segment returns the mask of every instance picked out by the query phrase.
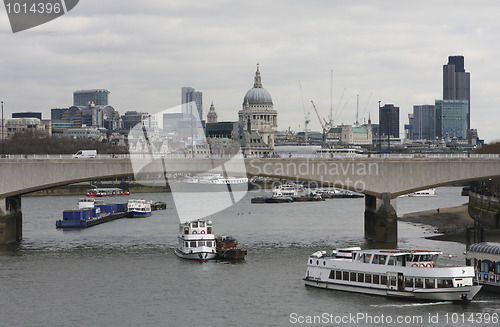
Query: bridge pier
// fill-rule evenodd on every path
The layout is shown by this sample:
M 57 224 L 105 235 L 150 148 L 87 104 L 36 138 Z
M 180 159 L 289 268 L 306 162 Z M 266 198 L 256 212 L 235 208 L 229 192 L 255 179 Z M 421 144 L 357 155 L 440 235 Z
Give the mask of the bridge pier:
M 396 203 L 396 199 L 391 199 L 391 193 L 382 193 L 381 199 L 371 195 L 365 195 L 365 238 L 378 243 L 397 243 L 398 236 L 397 233 L 397 222 Z
M 22 240 L 22 223 L 21 200 L 21 195 L 11 197 L 7 197 L 0 200 L 0 244 L 6 244 Z

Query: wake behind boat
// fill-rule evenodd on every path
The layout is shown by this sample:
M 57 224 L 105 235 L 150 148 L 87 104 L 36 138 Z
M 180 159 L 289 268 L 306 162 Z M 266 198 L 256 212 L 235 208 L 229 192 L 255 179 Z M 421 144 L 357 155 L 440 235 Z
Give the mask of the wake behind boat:
M 474 282 L 475 275 L 474 267 L 465 266 L 457 267 L 436 267 L 436 259 L 442 253 L 438 251 L 418 250 L 362 250 L 358 248 L 348 248 L 335 251 L 330 255 L 326 255 L 326 251 L 319 251 L 311 255 L 308 260 L 306 275 L 304 279 L 306 285 L 321 288 L 415 300 L 436 301 L 470 302 L 482 287 Z

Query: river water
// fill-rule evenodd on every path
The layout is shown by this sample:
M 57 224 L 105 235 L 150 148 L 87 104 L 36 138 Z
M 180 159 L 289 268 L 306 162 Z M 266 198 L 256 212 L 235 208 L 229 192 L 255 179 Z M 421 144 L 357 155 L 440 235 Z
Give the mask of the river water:
M 279 204 L 250 204 L 250 198 L 266 191 L 251 192 L 234 206 L 211 216 L 216 235 L 234 235 L 248 252 L 245 262 L 235 263 L 211 261 L 204 263 L 181 260 L 174 255 L 179 220 L 170 194 L 134 194 L 129 197 L 167 201 L 169 208 L 144 219 L 122 219 L 82 230 L 56 230 L 54 220 L 61 219 L 63 210 L 75 208 L 78 196 L 23 197 L 23 242 L 0 247 L 0 326 L 267 326 L 383 326 L 389 322 L 401 326 L 492 326 L 497 325 L 467 321 L 468 315 L 500 314 L 500 297 L 486 293 L 478 295 L 473 303 L 466 305 L 404 302 L 378 297 L 308 288 L 302 283 L 308 255 L 318 250 L 357 245 L 371 247 L 363 238 L 364 199 L 333 199 L 322 202 Z M 444 251 L 445 262 L 463 264 L 465 246 L 457 243 L 425 240 L 425 236 L 433 235 L 432 229 L 399 222 L 399 248 L 427 248 Z M 437 189 L 437 198 L 401 198 L 397 200 L 398 214 L 463 204 L 468 199 L 460 196 L 460 187 L 446 187 Z M 193 206 L 201 205 L 200 199 L 193 199 Z M 398 317 L 404 321 L 396 324 Z

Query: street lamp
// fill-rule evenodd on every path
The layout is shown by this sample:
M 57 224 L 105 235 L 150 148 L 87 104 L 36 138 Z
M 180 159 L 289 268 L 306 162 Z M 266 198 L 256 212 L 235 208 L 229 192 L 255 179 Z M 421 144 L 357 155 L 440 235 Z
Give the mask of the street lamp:
M 388 129 L 388 154 L 390 158 L 390 131 L 391 127 L 390 112 L 390 108 L 387 108 L 387 113 Z
M 382 154 L 381 137 L 381 123 L 379 118 L 378 137 L 379 135 L 379 153 L 381 157 Z M 378 102 L 379 116 L 380 118 L 380 105 L 381 101 L 379 100 Z
M 2 119 L 1 126 L 1 150 L 0 157 L 3 157 L 4 153 L 4 110 L 3 101 L 1 101 L 1 121 Z

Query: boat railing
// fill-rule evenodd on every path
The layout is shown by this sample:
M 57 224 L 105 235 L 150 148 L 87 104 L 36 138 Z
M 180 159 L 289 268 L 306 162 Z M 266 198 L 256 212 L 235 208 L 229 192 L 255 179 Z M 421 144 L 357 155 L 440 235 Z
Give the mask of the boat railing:
M 492 272 L 479 272 L 478 275 L 478 280 L 481 282 L 491 283 L 495 284 L 500 285 L 500 274 Z

